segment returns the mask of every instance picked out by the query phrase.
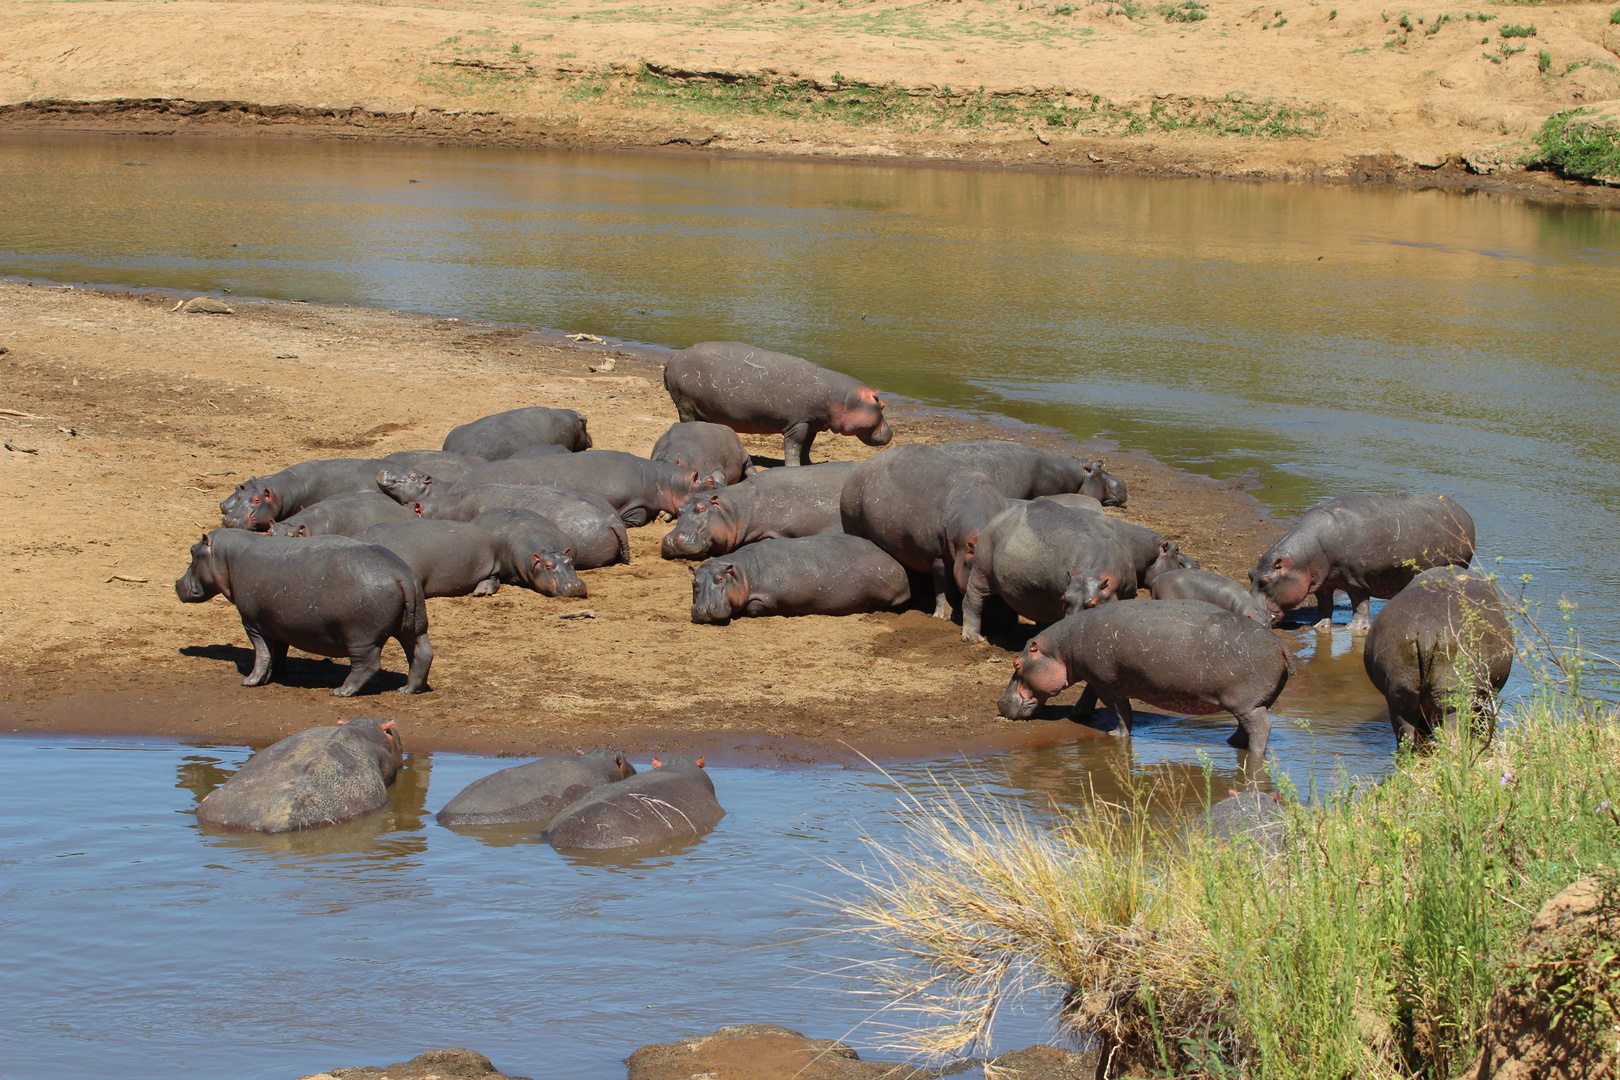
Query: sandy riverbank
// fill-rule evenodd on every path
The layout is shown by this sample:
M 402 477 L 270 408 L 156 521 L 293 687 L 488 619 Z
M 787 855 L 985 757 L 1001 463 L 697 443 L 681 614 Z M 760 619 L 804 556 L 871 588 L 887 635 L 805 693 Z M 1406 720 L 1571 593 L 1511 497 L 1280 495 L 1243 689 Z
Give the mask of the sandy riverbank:
M 434 692 L 413 699 L 387 692 L 404 681 L 397 646 L 385 652 L 386 677 L 354 702 L 330 698 L 347 665 L 294 656 L 287 682 L 253 690 L 237 685 L 251 655 L 236 612 L 222 599 L 183 607 L 171 589 L 199 532 L 219 525 L 218 502 L 239 480 L 301 460 L 437 446 L 450 426 L 505 408 L 546 404 L 585 411 L 597 446 L 646 453 L 675 416 L 656 361 L 620 355 L 612 375 L 589 371 L 604 355 L 512 327 L 357 308 L 233 301 L 235 316 L 174 313 L 172 296 L 0 283 L 3 394 L 0 399 L 0 569 L 6 583 L 0 661 L 0 731 L 107 732 L 255 743 L 348 715 L 387 715 L 401 720 L 412 748 L 527 754 L 550 748 L 612 744 L 639 751 L 693 747 L 724 761 L 794 761 L 943 754 L 1089 736 L 1067 720 L 1012 724 L 994 713 L 1021 634 L 991 647 L 962 645 L 958 629 L 917 610 L 842 618 L 744 619 L 724 628 L 690 624 L 690 565 L 657 557 L 665 525 L 631 530 L 633 562 L 585 573 L 591 597 L 567 602 L 508 587 L 493 597 L 430 600 Z M 1278 530 L 1250 495 L 1131 453 L 1109 453 L 1109 465 L 1131 485 L 1128 519 L 1156 527 L 1213 568 L 1238 576 Z M 903 404 L 891 411 L 898 443 L 1006 435 L 1006 430 Z M 822 436 L 817 459 L 855 459 L 874 452 L 854 440 Z M 1080 453 L 1102 449 L 1026 428 L 1019 437 Z M 780 440 L 757 438 L 749 449 L 779 460 Z M 593 618 L 558 619 L 586 608 Z
M 1571 106 L 1620 107 L 1620 25 L 1611 24 L 1608 3 L 1466 5 L 1448 0 L 1414 11 L 1367 0 L 1284 0 L 1260 6 L 1237 0 L 1027 2 L 1023 0 L 680 0 L 656 7 L 563 0 L 495 0 L 474 4 L 164 0 L 54 5 L 0 1 L 0 129 L 228 135 L 284 135 L 571 147 L 673 147 L 687 152 L 790 155 L 1241 178 L 1436 185 L 1510 191 L 1541 199 L 1620 206 L 1620 189 L 1564 181 L 1518 164 L 1543 119 Z

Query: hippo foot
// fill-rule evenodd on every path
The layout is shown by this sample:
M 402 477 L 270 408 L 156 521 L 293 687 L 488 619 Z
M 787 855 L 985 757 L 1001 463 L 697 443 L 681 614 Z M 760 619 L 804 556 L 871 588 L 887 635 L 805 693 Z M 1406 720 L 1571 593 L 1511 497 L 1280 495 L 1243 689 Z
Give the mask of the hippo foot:
M 975 644 L 988 644 L 987 639 L 981 634 L 971 633 L 964 631 L 962 635 L 962 641 L 966 643 Z
M 1250 745 L 1250 738 L 1248 733 L 1240 730 L 1235 732 L 1226 740 L 1228 745 L 1237 749 L 1249 749 Z
M 1371 630 L 1371 620 L 1359 616 L 1352 619 L 1348 627 L 1352 635 L 1365 635 Z
M 1333 625 L 1331 614 L 1328 617 L 1324 618 L 1313 624 L 1313 628 L 1319 632 L 1331 632 Z
M 242 679 L 240 685 L 248 687 L 253 687 L 265 685 L 269 682 L 271 677 L 269 673 L 261 675 L 256 675 L 252 674 Z
M 331 691 L 331 696 L 347 698 L 355 696 L 359 692 L 360 687 L 350 687 L 346 684 L 335 688 Z
M 429 692 L 432 688 L 425 683 L 418 687 L 413 687 L 408 685 L 398 688 L 397 692 L 405 695 L 409 695 Z

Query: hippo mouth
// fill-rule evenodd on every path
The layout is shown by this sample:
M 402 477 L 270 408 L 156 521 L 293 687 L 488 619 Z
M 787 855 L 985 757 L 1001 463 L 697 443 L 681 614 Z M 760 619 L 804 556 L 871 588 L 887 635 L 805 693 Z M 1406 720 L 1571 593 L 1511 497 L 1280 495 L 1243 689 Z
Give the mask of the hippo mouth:
M 688 534 L 678 534 L 673 532 L 665 537 L 661 545 L 661 556 L 665 559 L 702 557 L 708 553 L 709 545 L 702 538 Z
M 1014 679 L 998 703 L 998 712 L 1005 718 L 1012 720 L 1021 720 L 1030 718 L 1041 705 L 1042 701 L 1030 694 L 1028 690 Z

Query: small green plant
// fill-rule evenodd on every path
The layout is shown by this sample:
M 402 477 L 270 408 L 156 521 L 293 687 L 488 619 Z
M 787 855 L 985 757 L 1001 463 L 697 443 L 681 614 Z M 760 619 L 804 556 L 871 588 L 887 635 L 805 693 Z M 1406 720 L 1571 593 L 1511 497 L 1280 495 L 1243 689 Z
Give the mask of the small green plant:
M 1538 69 L 1540 73 L 1545 74 L 1551 69 L 1553 60 L 1551 52 L 1541 50 L 1538 54 Z
M 1620 178 L 1620 125 L 1590 122 L 1584 119 L 1591 114 L 1588 109 L 1574 109 L 1555 114 L 1546 121 L 1536 136 L 1538 153 L 1532 157 L 1532 163 L 1544 165 L 1572 178 L 1590 180 L 1600 177 Z
M 1330 9 L 1328 16 L 1329 21 L 1335 20 L 1338 14 L 1337 9 Z
M 1199 0 L 1184 0 L 1178 5 L 1162 5 L 1157 9 L 1166 22 L 1187 23 L 1202 21 L 1208 18 L 1207 6 Z
M 1437 34 L 1445 23 L 1451 20 L 1451 15 L 1442 13 L 1436 19 L 1427 29 L 1426 35 L 1431 37 Z
M 1411 32 L 1414 28 L 1411 15 L 1407 13 L 1403 13 L 1398 21 L 1398 25 L 1403 31 Z
M 1525 46 L 1512 46 L 1504 42 L 1500 47 L 1500 52 L 1503 59 L 1510 59 L 1514 56 L 1527 50 Z
M 1271 20 L 1262 25 L 1261 29 L 1264 30 L 1274 28 L 1280 28 L 1288 22 L 1281 9 L 1276 9 Z
M 1479 12 L 1465 13 L 1464 18 L 1469 21 L 1487 22 L 1496 18 L 1495 14 Z
M 1499 28 L 1499 36 L 1505 39 L 1531 37 L 1538 35 L 1536 26 L 1505 25 Z
M 1618 7 L 1610 13 L 1609 22 L 1612 25 L 1620 25 L 1620 7 Z

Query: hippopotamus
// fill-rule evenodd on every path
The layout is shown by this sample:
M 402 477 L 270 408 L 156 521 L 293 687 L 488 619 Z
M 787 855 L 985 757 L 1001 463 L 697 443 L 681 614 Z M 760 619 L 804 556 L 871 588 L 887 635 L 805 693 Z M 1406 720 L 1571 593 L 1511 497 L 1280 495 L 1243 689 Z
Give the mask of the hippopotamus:
M 1091 512 L 1098 524 L 1112 532 L 1115 537 L 1130 553 L 1135 570 L 1137 589 L 1146 588 L 1145 578 L 1152 566 L 1161 559 L 1166 541 L 1162 535 L 1151 529 L 1102 513 L 1100 506 L 1094 510 L 1080 499 L 1091 501 L 1090 497 L 1075 495 L 1047 496 L 1035 501 L 1053 503 Z M 1181 568 L 1198 568 L 1198 561 L 1180 552 L 1178 546 L 1173 552 L 1175 566 Z
M 540 444 L 557 444 L 571 451 L 585 451 L 593 446 L 588 430 L 586 418 L 574 410 L 539 407 L 529 407 L 493 414 L 452 429 L 444 439 L 443 450 L 492 462 L 504 459 L 524 448 Z
M 1101 514 L 1104 505 L 1096 498 L 1076 493 L 1060 493 L 1051 495 L 1038 496 L 1038 498 L 1072 509 L 1083 510 Z
M 548 443 L 525 447 L 502 460 L 511 461 L 531 460 L 565 455 L 575 452 L 566 447 Z M 441 477 L 441 479 L 454 479 L 447 477 Z
M 1453 565 L 1426 569 L 1382 607 L 1365 641 L 1363 660 L 1369 678 L 1386 699 L 1396 743 L 1428 741 L 1437 726 L 1455 714 L 1466 699 L 1482 721 L 1494 729 L 1495 697 L 1511 673 L 1514 643 L 1512 630 L 1494 586 L 1485 576 Z
M 174 585 L 181 603 L 201 603 L 221 593 L 236 606 L 255 652 L 255 664 L 243 686 L 265 685 L 283 667 L 289 645 L 317 655 L 351 658 L 351 670 L 344 683 L 332 691 L 334 696 L 354 696 L 381 668 L 381 647 L 391 637 L 400 641 L 410 668 L 403 694 L 424 692 L 433 655 L 422 588 L 413 570 L 389 550 L 341 536 L 298 538 L 259 536 L 239 530 L 223 529 L 208 532 L 191 550 L 191 566 Z
M 381 458 L 388 468 L 433 475 L 448 483 L 474 468 L 488 463 L 485 459 L 435 450 L 394 451 Z
M 1083 467 L 1084 479 L 1078 489 L 1079 493 L 1095 498 L 1105 506 L 1124 507 L 1127 503 L 1127 490 L 1124 481 L 1104 469 L 1104 462 L 1100 459 L 1084 462 Z
M 531 459 L 497 461 L 470 471 L 448 486 L 455 490 L 491 484 L 550 485 L 566 490 L 597 495 L 613 506 L 628 527 L 647 524 L 661 510 L 675 517 L 683 500 L 698 484 L 697 470 L 664 462 L 655 462 L 626 452 L 610 450 L 590 450 L 572 454 Z
M 1014 663 L 1014 673 L 999 703 L 1000 714 L 1010 719 L 1025 719 L 1050 697 L 1076 682 L 1086 682 L 1074 719 L 1089 724 L 1098 699 L 1120 719 L 1114 734 L 1129 736 L 1132 722 L 1131 697 L 1161 708 L 1201 715 L 1227 710 L 1237 718 L 1238 727 L 1228 744 L 1264 755 L 1271 725 L 1268 709 L 1282 691 L 1295 664 L 1273 631 L 1237 614 L 1197 600 L 1105 604 L 1073 613 L 1030 640 Z
M 654 758 L 653 769 L 599 788 L 561 810 L 544 836 L 558 850 L 606 850 L 665 843 L 698 836 L 712 828 L 726 814 L 716 799 L 714 785 L 703 768 L 703 758 L 674 757 L 661 761 Z
M 662 461 L 693 468 L 704 481 L 712 480 L 716 486 L 733 485 L 757 470 L 735 431 L 725 425 L 702 422 L 679 422 L 672 425 L 657 441 L 650 456 L 652 461 Z
M 824 431 L 854 436 L 869 446 L 886 446 L 893 434 L 883 415 L 884 405 L 876 390 L 847 375 L 821 367 L 805 359 L 737 342 L 704 342 L 673 354 L 665 365 L 664 382 L 682 422 L 706 421 L 725 425 L 740 433 L 784 435 L 784 463 L 789 466 L 810 465 L 810 449 L 817 434 Z
M 543 830 L 552 823 L 558 812 L 603 786 L 636 775 L 636 771 L 622 753 L 596 749 L 579 756 L 547 757 L 520 766 L 504 769 L 473 782 L 450 800 L 435 818 L 443 826 L 474 826 L 517 823 L 532 824 Z
M 587 569 L 631 561 L 626 529 L 616 510 L 600 497 L 546 486 L 490 485 L 464 489 L 440 487 L 421 475 L 382 473 L 378 482 L 385 492 L 405 503 L 417 516 L 443 520 L 471 521 L 491 509 L 524 509 L 544 517 L 557 526 L 569 540 L 575 569 Z
M 417 576 L 425 597 L 445 597 L 495 594 L 501 585 L 501 562 L 497 554 L 495 538 L 483 529 L 471 523 L 416 518 L 411 520 L 378 524 L 363 530 L 353 538 L 361 543 L 378 545 L 392 552 L 407 564 Z
M 232 777 L 201 800 L 196 812 L 201 823 L 228 830 L 278 833 L 343 823 L 387 806 L 388 790 L 403 763 L 403 748 L 393 720 L 355 718 L 293 734 L 254 754 Z
M 1161 555 L 1143 576 L 1143 585 L 1150 589 L 1155 600 L 1201 600 L 1252 619 L 1269 628 L 1272 620 L 1264 605 L 1238 583 L 1223 575 L 1202 569 L 1182 567 L 1178 558 L 1179 550 L 1175 543 L 1166 540 L 1161 546 Z
M 901 564 L 868 540 L 839 533 L 809 537 L 762 540 L 723 556 L 710 559 L 693 570 L 692 622 L 725 625 L 734 617 L 780 615 L 844 615 L 895 607 L 910 599 L 909 577 Z
M 1274 622 L 1314 592 L 1319 616 L 1317 630 L 1330 630 L 1334 591 L 1343 589 L 1349 596 L 1353 612 L 1350 628 L 1354 634 L 1370 628 L 1369 597 L 1392 598 L 1421 571 L 1441 565 L 1467 566 L 1475 549 L 1475 525 L 1470 515 L 1450 495 L 1399 493 L 1353 495 L 1324 500 L 1296 519 L 1287 533 L 1262 554 L 1250 574 L 1251 592 L 1270 610 Z
M 987 523 L 970 547 L 971 569 L 964 592 L 962 632 L 963 641 L 985 641 L 981 628 L 985 600 L 992 595 L 1001 597 L 1014 611 L 1039 623 L 1052 623 L 1077 610 L 1136 596 L 1136 571 L 1131 556 L 1098 514 L 1070 509 L 1046 499 L 1016 502 Z
M 1040 450 L 1017 442 L 994 440 L 939 443 L 937 448 L 987 474 L 1006 498 L 1028 500 L 1043 496 L 1078 492 L 1085 480 L 1084 462 L 1074 457 Z
M 375 476 L 384 463 L 376 459 L 347 458 L 313 461 L 295 465 L 269 476 L 245 480 L 220 505 L 223 527 L 265 531 L 274 523 L 327 498 L 344 493 L 377 490 Z
M 273 535 L 281 536 L 352 535 L 372 525 L 389 521 L 398 521 L 416 517 L 414 513 L 379 490 L 352 492 L 332 496 L 310 506 L 272 525 L 268 531 Z
M 525 509 L 497 508 L 482 513 L 473 519 L 473 524 L 485 530 L 494 538 L 501 582 L 509 584 L 522 584 L 546 596 L 584 599 L 588 594 L 585 583 L 578 577 L 573 559 L 572 540 L 558 525 L 544 516 Z
M 725 554 L 755 541 L 842 532 L 840 498 L 843 486 L 856 464 L 852 462 L 832 462 L 806 466 L 790 471 L 778 468 L 758 471 L 743 482 L 720 489 L 695 491 L 682 504 L 674 527 L 661 544 L 662 558 L 697 558 Z
M 932 575 L 935 592 L 935 618 L 951 618 L 950 590 L 965 591 L 974 543 L 990 520 L 1007 508 L 1007 500 L 987 475 L 936 447 L 912 444 L 891 448 L 855 466 L 840 495 L 840 510 L 844 533 L 870 539 L 909 569 Z

